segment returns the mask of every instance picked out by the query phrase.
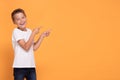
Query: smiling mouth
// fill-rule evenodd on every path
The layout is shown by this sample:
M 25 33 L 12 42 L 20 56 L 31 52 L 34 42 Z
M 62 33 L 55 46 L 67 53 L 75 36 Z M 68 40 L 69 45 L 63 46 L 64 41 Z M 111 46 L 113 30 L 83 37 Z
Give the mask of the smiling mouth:
M 25 25 L 25 22 L 20 24 L 21 26 Z

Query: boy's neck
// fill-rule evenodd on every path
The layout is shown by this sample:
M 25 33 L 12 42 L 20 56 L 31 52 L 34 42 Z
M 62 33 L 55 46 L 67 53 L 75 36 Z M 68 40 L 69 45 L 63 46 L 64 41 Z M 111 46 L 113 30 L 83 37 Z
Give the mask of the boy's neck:
M 22 29 L 18 27 L 16 27 L 22 31 L 27 31 L 27 29 L 26 28 Z

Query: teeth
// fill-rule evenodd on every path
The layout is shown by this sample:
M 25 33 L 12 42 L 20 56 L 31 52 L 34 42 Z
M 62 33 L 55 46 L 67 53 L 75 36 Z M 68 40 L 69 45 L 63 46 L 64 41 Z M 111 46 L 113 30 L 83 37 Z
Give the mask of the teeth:
M 19 25 L 24 25 L 25 23 L 21 24 Z

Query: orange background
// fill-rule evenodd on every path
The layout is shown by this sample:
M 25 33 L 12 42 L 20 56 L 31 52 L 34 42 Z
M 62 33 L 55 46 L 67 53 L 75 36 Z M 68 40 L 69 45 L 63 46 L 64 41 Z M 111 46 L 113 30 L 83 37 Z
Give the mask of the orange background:
M 35 52 L 35 56 L 37 72 L 37 80 L 120 80 L 120 24 L 120 0 L 11 0 L 13 1 L 7 0 L 1 0 L 0 3 L 0 80 L 13 80 L 13 74 L 12 67 L 14 55 L 12 45 L 11 39 L 12 31 L 15 27 L 11 20 L 11 15 L 10 15 L 13 10 L 17 8 L 23 8 L 27 14 L 28 24 L 27 26 L 32 29 L 39 26 L 43 26 L 40 33 L 48 29 L 52 29 L 51 35 L 47 38 L 45 38 L 41 45 L 41 47 Z M 37 39 L 38 35 L 36 38 Z

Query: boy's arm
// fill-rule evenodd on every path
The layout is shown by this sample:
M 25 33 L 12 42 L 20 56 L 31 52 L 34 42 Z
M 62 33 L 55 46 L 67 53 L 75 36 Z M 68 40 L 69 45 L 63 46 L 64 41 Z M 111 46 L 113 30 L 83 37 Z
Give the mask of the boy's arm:
M 45 37 L 49 36 L 50 32 L 51 31 L 45 31 L 47 32 L 43 32 L 37 41 L 35 42 L 33 47 L 34 51 L 38 49 L 40 46 L 44 38 Z
M 33 43 L 34 38 L 37 33 L 39 33 L 39 28 L 35 28 L 37 29 L 34 29 L 28 41 L 26 43 L 23 39 L 19 40 L 18 39 L 18 44 L 26 51 L 28 51 Z

